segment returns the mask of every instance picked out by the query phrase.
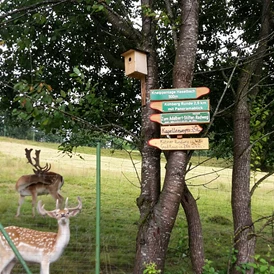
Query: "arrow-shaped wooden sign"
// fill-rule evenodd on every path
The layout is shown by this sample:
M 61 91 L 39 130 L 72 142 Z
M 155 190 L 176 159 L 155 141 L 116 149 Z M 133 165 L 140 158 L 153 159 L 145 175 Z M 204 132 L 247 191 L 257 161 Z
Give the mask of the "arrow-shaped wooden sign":
M 199 87 L 197 88 L 188 88 L 168 89 L 160 89 L 150 90 L 150 100 L 153 101 L 176 100 L 187 99 L 196 99 L 200 97 L 209 93 L 210 92 L 209 88 L 205 87 Z
M 198 134 L 202 131 L 202 127 L 198 125 L 182 125 L 180 126 L 161 126 L 161 135 L 179 135 L 194 134 Z
M 209 123 L 210 121 L 210 116 L 209 112 L 187 112 L 183 113 L 171 113 L 157 114 L 153 114 L 150 116 L 150 120 L 159 123 L 163 125 L 182 124 L 194 124 Z
M 158 110 L 162 112 L 173 112 L 200 111 L 209 111 L 209 100 L 186 100 L 182 101 L 161 101 L 151 102 L 150 104 L 150 108 Z
M 152 139 L 148 141 L 148 145 L 156 147 L 162 150 L 204 150 L 209 149 L 209 142 L 208 138 L 185 138 L 179 139 L 175 138 L 167 139 L 169 138 L 165 138 L 161 139 Z

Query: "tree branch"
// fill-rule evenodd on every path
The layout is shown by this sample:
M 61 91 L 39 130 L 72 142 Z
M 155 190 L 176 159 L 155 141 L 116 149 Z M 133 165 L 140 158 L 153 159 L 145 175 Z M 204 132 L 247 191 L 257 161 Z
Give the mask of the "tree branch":
M 4 19 L 15 14 L 17 14 L 23 12 L 27 12 L 32 11 L 42 6 L 54 5 L 59 4 L 66 2 L 72 2 L 69 0 L 48 0 L 44 1 L 27 6 L 22 7 L 14 10 L 12 10 L 0 16 L 0 20 Z
M 166 7 L 168 16 L 170 19 L 172 27 L 171 29 L 172 33 L 173 40 L 174 42 L 175 50 L 177 49 L 178 45 L 178 39 L 177 34 L 175 30 L 177 28 L 173 27 L 174 25 L 174 18 L 171 7 L 170 0 L 165 0 Z
M 255 183 L 250 192 L 251 197 L 253 195 L 255 191 L 262 182 L 273 174 L 274 174 L 274 171 L 272 171 L 266 174 Z
M 104 2 L 99 3 L 104 7 L 106 11 L 105 14 L 107 16 L 108 20 L 113 26 L 116 30 L 125 36 L 129 39 L 133 39 L 135 41 L 140 41 L 142 37 L 141 32 L 134 28 L 132 23 L 130 19 L 128 18 L 124 18 L 122 17 L 112 9 Z

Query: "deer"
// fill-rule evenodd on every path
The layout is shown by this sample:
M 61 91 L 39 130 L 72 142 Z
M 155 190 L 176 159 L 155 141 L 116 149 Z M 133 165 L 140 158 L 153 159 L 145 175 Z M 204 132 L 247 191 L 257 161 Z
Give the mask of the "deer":
M 20 210 L 26 196 L 32 196 L 32 216 L 35 217 L 35 208 L 37 200 L 37 196 L 41 195 L 50 194 L 55 200 L 55 201 L 59 200 L 59 203 L 62 204 L 64 200 L 62 196 L 59 192 L 64 183 L 63 177 L 59 174 L 50 171 L 51 165 L 47 163 L 44 167 L 41 167 L 40 162 L 40 150 L 35 150 L 35 157 L 33 157 L 34 163 L 31 157 L 31 153 L 33 149 L 29 149 L 25 148 L 25 154 L 28 161 L 33 167 L 34 174 L 26 175 L 21 176 L 17 181 L 15 188 L 19 195 L 18 206 L 16 216 L 17 218 L 20 214 Z
M 7 233 L 20 253 L 23 259 L 27 262 L 40 264 L 40 274 L 50 274 L 50 264 L 56 261 L 60 258 L 70 239 L 70 235 L 69 218 L 77 215 L 82 210 L 82 202 L 79 196 L 78 199 L 78 205 L 73 208 L 68 208 L 68 197 L 66 200 L 64 209 L 59 209 L 59 204 L 57 199 L 56 204 L 56 209 L 51 211 L 46 211 L 40 199 L 37 205 L 38 212 L 43 216 L 47 215 L 52 218 L 56 218 L 58 225 L 58 233 L 39 231 L 22 227 L 13 226 L 5 227 Z M 15 254 L 2 234 L 0 232 L 0 274 L 10 274 L 17 261 Z

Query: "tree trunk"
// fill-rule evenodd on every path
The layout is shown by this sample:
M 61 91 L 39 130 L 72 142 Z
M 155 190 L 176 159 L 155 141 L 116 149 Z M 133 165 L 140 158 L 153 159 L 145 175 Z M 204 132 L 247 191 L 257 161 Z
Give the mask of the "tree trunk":
M 199 274 L 203 272 L 204 260 L 204 248 L 203 241 L 202 226 L 196 201 L 189 190 L 185 184 L 184 191 L 182 197 L 181 203 L 184 209 L 186 215 L 188 226 L 189 244 L 190 256 L 192 264 L 193 271 L 195 274 Z
M 192 83 L 194 68 L 196 57 L 198 33 L 198 10 L 199 8 L 198 1 L 183 1 L 182 13 L 183 23 L 181 26 L 180 33 L 173 74 L 174 78 L 173 79 L 174 87 L 178 88 L 185 87 L 190 87 Z M 204 264 L 204 251 L 202 229 L 199 213 L 196 201 L 187 187 L 183 179 L 182 184 L 184 185 L 181 199 L 181 203 L 186 215 L 188 225 L 189 243 L 190 254 L 193 270 L 195 274 L 199 274 L 202 273 Z M 184 156 L 184 165 L 187 165 L 189 158 Z
M 251 57 L 247 66 L 243 71 L 240 77 L 237 92 L 236 102 L 234 112 L 234 142 L 233 157 L 234 161 L 233 165 L 232 184 L 232 209 L 234 225 L 234 247 L 237 252 L 237 260 L 231 273 L 242 273 L 234 267 L 252 261 L 255 253 L 256 241 L 252 219 L 251 208 L 250 179 L 250 158 L 251 154 L 250 135 L 250 107 L 252 102 L 251 97 L 254 100 L 259 91 L 256 85 L 261 76 L 262 70 L 262 64 L 264 55 L 267 49 L 267 38 L 270 32 L 269 22 L 271 18 L 270 11 L 271 0 L 263 0 L 261 29 L 259 38 L 260 42 L 257 50 Z M 246 273 L 253 273 L 254 269 L 246 270 Z
M 161 181 L 160 158 L 161 151 L 148 145 L 148 141 L 153 138 L 159 138 L 160 132 L 159 126 L 157 123 L 151 122 L 149 118 L 156 111 L 149 107 L 149 90 L 158 87 L 158 76 L 156 54 L 154 49 L 155 39 L 155 27 L 152 22 L 152 18 L 143 15 L 142 29 L 143 41 L 140 41 L 142 49 L 148 52 L 147 58 L 148 72 L 145 83 L 146 97 L 146 103 L 142 108 L 142 130 L 141 135 L 142 145 L 141 149 L 142 159 L 141 182 L 141 191 L 140 195 L 137 199 L 137 203 L 140 213 L 139 225 L 136 242 L 136 252 L 135 256 L 134 269 L 133 273 L 138 274 L 142 274 L 146 264 L 158 261 L 155 257 L 154 251 L 159 249 L 159 231 L 155 217 L 155 206 L 157 203 L 159 198 Z M 153 5 L 150 0 L 142 0 L 142 5 L 147 6 Z
M 202 227 L 200 216 L 198 208 L 196 201 L 189 190 L 187 186 L 185 185 L 181 203 L 184 209 L 186 216 L 188 227 L 189 244 L 190 256 L 193 271 L 195 274 L 202 273 L 204 264 L 205 263 L 204 252 L 203 236 Z
M 140 212 L 140 220 L 136 246 L 136 253 L 134 269 L 134 274 L 142 274 L 146 264 L 155 263 L 159 270 L 164 273 L 165 260 L 171 233 L 177 216 L 180 203 L 187 205 L 185 209 L 188 216 L 194 211 L 189 210 L 193 205 L 193 201 L 189 204 L 189 192 L 186 192 L 182 202 L 182 196 L 184 192 L 185 182 L 186 167 L 188 160 L 186 151 L 169 151 L 166 166 L 166 173 L 162 191 L 160 193 L 160 150 L 148 146 L 146 142 L 152 138 L 160 137 L 159 126 L 154 123 L 149 121 L 149 116 L 153 113 L 148 104 L 143 108 L 142 119 L 142 130 L 143 140 L 141 193 L 137 201 Z M 197 45 L 198 29 L 198 4 L 197 0 L 182 1 L 182 21 L 179 40 L 174 68 L 174 88 L 183 87 L 190 87 L 192 82 Z M 151 17 L 143 17 L 143 35 L 144 33 L 143 49 L 150 52 L 148 60 L 147 91 L 147 101 L 149 101 L 149 89 L 157 87 L 156 76 L 156 61 L 155 52 L 153 52 L 153 42 L 155 38 L 154 27 Z M 142 0 L 142 5 L 152 8 L 152 1 Z M 190 226 L 191 231 L 193 228 L 194 221 Z
M 234 112 L 234 143 L 233 156 L 234 160 L 232 178 L 232 209 L 234 225 L 234 247 L 237 251 L 237 265 L 251 261 L 255 250 L 255 237 L 249 236 L 254 234 L 254 230 L 251 213 L 250 202 L 250 146 L 250 129 L 249 127 L 250 117 L 247 99 L 248 99 L 246 90 L 240 86 L 238 90 L 238 98 Z M 243 77 L 241 77 L 241 84 L 247 83 Z M 234 268 L 232 273 L 240 273 Z M 252 270 L 251 270 L 246 273 L 252 273 Z

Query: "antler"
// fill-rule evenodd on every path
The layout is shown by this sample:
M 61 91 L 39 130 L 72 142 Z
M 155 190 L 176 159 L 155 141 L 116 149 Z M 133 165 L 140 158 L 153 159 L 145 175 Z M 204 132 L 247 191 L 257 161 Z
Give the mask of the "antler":
M 48 211 L 44 209 L 44 205 L 42 205 L 42 201 L 40 199 L 37 205 L 37 209 L 40 214 L 44 216 L 44 215 L 48 214 L 49 215 L 53 214 L 59 207 L 58 203 L 58 199 L 56 202 L 56 209 L 51 211 Z M 78 205 L 76 207 L 72 208 L 67 208 L 68 200 L 68 198 L 66 198 L 65 207 L 64 209 L 69 211 L 70 212 L 79 212 L 82 208 L 82 202 L 79 196 L 77 197 L 78 201 Z
M 28 161 L 34 168 L 33 170 L 35 174 L 47 172 L 51 169 L 51 164 L 45 163 L 47 164 L 43 167 L 40 166 L 40 161 L 39 159 L 41 150 L 36 150 L 35 153 L 36 157 L 33 157 L 35 164 L 32 161 L 31 157 L 31 153 L 33 149 L 27 149 L 26 147 L 25 151 L 26 153 L 26 157 Z
M 81 210 L 82 208 L 82 202 L 80 197 L 78 195 L 77 199 L 78 201 L 78 205 L 76 207 L 72 208 L 68 208 L 68 198 L 66 198 L 65 205 L 65 209 L 70 210 L 68 211 Z

